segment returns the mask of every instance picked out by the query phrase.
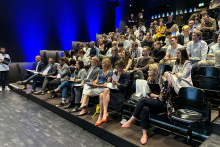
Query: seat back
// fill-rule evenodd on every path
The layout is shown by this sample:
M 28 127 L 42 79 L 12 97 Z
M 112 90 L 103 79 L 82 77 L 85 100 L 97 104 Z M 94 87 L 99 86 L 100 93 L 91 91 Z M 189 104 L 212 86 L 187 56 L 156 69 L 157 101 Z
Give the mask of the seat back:
M 160 38 L 159 36 L 158 41 L 162 41 L 164 43 L 165 42 L 165 38 L 167 37 L 163 36 L 161 37 Z
M 199 76 L 214 77 L 219 78 L 219 68 L 215 67 L 200 67 L 197 75 Z
M 172 71 L 172 67 L 169 65 L 160 65 L 162 70 L 162 73 L 165 73 L 167 71 Z
M 204 110 L 205 108 L 205 94 L 203 90 L 201 89 L 190 87 L 182 87 L 179 91 L 179 92 L 176 103 L 176 104 L 179 109 L 181 106 L 185 107 L 189 107 L 197 109 Z
M 215 90 L 219 90 L 219 82 L 218 78 L 214 77 L 199 76 L 198 75 L 197 83 L 197 87 L 203 89 Z
M 209 32 L 202 32 L 202 33 L 203 40 L 207 40 L 210 39 L 210 35 Z

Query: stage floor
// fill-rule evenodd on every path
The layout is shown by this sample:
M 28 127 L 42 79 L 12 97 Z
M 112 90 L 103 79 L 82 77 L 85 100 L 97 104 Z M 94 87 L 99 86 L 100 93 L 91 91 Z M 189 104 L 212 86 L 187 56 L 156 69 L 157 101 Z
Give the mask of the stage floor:
M 157 147 L 166 147 L 171 146 L 175 147 L 198 146 L 202 144 L 202 141 L 194 140 L 188 143 L 184 135 L 180 133 L 177 133 L 171 130 L 167 130 L 153 124 L 152 125 L 148 132 L 149 136 L 148 142 L 146 146 Z M 139 141 L 141 137 L 142 133 L 141 127 L 139 126 L 131 126 L 133 127 L 127 129 L 123 128 L 121 128 L 120 119 L 116 119 L 112 117 L 116 114 L 112 111 L 109 112 L 110 116 L 110 117 L 106 123 L 104 123 L 98 127 L 105 130 L 126 140 L 138 146 L 140 146 L 141 145 Z M 51 95 L 46 93 L 45 95 L 33 95 L 36 97 L 50 104 L 55 106 L 61 102 L 61 97 L 56 98 L 52 99 L 46 99 Z M 92 119 L 92 115 L 96 112 L 95 111 L 94 107 L 90 107 L 92 108 L 89 108 L 88 115 L 87 115 L 80 117 L 82 119 L 94 125 L 96 121 L 96 119 Z M 212 121 L 219 114 L 216 110 L 212 110 Z M 98 145 L 103 146 L 108 145 L 104 142 L 99 140 L 95 143 L 99 143 L 95 145 L 100 146 Z M 15 83 L 11 84 L 17 87 L 21 89 L 22 86 Z M 23 91 L 28 92 L 29 92 L 32 86 L 28 85 L 28 89 Z M 18 99 L 22 99 L 21 98 L 25 99 L 22 95 L 17 95 Z M 61 109 L 67 112 L 72 109 L 66 109 L 58 108 L 56 109 Z M 52 117 L 48 117 L 48 121 L 50 121 L 54 123 L 56 123 L 57 122 L 49 119 Z M 70 140 L 72 135 L 73 136 L 72 132 L 69 132 L 69 138 Z M 50 115 L 51 113 L 50 111 L 46 111 L 46 115 Z M 37 111 L 34 107 L 33 110 L 31 108 L 30 112 Z M 55 116 L 57 117 L 53 119 L 60 119 L 60 116 Z M 18 109 L 16 105 L 15 104 L 13 109 Z M 78 112 L 74 113 L 71 114 L 75 116 Z M 29 101 L 32 105 L 33 105 L 33 102 Z M 0 95 L 4 95 L 5 92 L 4 92 Z M 5 108 L 8 104 L 4 105 Z M 14 94 L 14 91 L 10 93 Z M 6 98 L 10 100 L 10 97 Z M 26 106 L 24 104 L 22 108 Z M 36 129 L 39 126 L 35 126 Z M 13 98 L 11 99 L 15 99 L 15 97 Z M 28 100 L 24 100 L 27 101 L 26 104 Z
M 91 147 L 97 146 L 102 147 L 111 147 L 112 145 L 106 142 L 94 135 L 72 123 L 50 111 L 46 109 L 32 101 L 27 99 L 14 91 L 6 92 L 5 91 L 0 93 L 0 131 L 0 146 L 3 147 L 5 146 L 10 147 L 74 147 L 86 146 Z

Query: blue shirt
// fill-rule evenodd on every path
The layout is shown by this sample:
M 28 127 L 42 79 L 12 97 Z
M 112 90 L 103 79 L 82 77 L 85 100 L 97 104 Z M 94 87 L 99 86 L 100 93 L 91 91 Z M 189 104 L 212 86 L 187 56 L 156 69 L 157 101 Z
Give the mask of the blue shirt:
M 100 70 L 99 73 L 98 81 L 97 84 L 100 85 L 101 85 L 107 82 L 108 77 L 112 77 L 113 73 L 110 69 L 108 73 L 109 74 L 103 75 L 103 71 L 105 70 Z

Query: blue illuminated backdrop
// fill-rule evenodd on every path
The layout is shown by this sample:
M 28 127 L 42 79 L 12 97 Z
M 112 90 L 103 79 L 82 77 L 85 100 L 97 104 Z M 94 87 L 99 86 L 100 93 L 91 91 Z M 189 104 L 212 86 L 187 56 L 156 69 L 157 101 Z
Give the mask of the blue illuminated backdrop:
M 0 45 L 6 47 L 6 51 L 10 54 L 13 62 L 16 62 L 20 60 L 25 61 L 34 61 L 34 57 L 39 54 L 39 50 L 70 50 L 72 47 L 71 41 L 96 41 L 96 33 L 106 33 L 114 30 L 115 26 L 115 3 L 107 0 L 0 0 Z

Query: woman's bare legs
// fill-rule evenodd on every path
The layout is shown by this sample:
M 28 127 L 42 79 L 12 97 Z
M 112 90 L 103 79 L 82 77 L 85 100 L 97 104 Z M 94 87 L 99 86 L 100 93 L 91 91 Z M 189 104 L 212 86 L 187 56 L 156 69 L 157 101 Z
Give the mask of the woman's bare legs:
M 167 72 L 166 73 L 165 71 L 164 76 L 167 80 L 170 86 L 172 83 L 169 76 Z
M 147 134 L 147 130 L 143 130 L 145 129 L 141 130 L 143 131 L 143 134 L 141 140 L 140 139 L 141 144 L 146 144 L 147 142 L 148 137 Z
M 100 111 L 100 113 L 98 119 L 96 123 L 100 123 L 103 117 L 103 110 L 104 112 L 103 105 L 103 93 L 101 93 L 99 97 Z
M 127 122 L 122 125 L 123 128 L 127 128 L 130 127 L 135 124 L 136 117 L 132 116 Z
M 103 94 L 103 107 L 104 111 L 103 115 L 103 119 L 107 119 L 108 115 L 107 108 L 108 110 L 108 105 L 110 101 L 110 90 L 107 88 L 105 88 Z
M 86 106 L 86 102 L 89 96 L 87 95 L 83 95 L 83 99 L 80 107 Z M 78 114 L 82 114 L 86 113 L 86 109 L 84 109 Z

